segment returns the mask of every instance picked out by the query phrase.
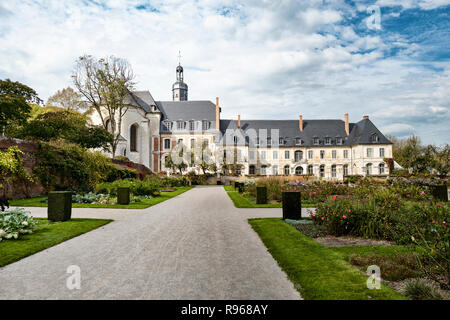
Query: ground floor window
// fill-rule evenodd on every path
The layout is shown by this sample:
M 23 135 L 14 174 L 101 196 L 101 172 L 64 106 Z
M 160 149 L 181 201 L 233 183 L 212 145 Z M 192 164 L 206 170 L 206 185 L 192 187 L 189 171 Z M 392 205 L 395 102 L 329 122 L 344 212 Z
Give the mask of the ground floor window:
M 249 166 L 249 174 L 255 174 L 255 167 L 256 166 L 253 165 Z
M 348 175 L 348 165 L 344 165 L 343 168 L 343 173 L 345 175 L 343 176 Z
M 331 170 L 333 179 L 334 178 L 338 175 L 337 174 L 336 165 L 332 165 Z
M 319 169 L 320 175 L 320 177 L 324 177 L 325 175 L 325 166 L 323 165 L 321 165 Z
M 371 175 L 372 173 L 372 164 L 370 163 L 366 165 L 366 175 Z
M 288 165 L 287 164 L 284 168 L 284 175 L 289 175 L 290 173 L 290 169 Z
M 303 173 L 303 167 L 299 166 L 297 168 L 296 166 L 295 173 L 297 175 L 302 175 Z
M 261 175 L 266 175 L 267 174 L 267 170 L 265 169 L 268 168 L 264 165 L 262 166 L 261 167 Z
M 273 175 L 278 175 L 278 166 L 276 165 L 275 164 L 272 168 Z
M 308 168 L 308 175 L 313 175 L 313 165 L 309 165 Z
M 379 166 L 379 173 L 380 175 L 385 173 L 385 165 L 384 163 L 380 163 Z

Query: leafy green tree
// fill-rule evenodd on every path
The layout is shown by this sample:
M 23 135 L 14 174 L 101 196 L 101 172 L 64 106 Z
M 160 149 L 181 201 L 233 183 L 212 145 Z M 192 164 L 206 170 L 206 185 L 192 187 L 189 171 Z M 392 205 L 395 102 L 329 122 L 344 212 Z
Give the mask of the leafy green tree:
M 128 109 L 129 105 L 124 103 L 125 99 L 134 86 L 133 78 L 134 78 L 133 72 L 131 67 L 127 61 L 113 56 L 106 58 L 97 59 L 89 55 L 84 55 L 77 60 L 77 65 L 74 73 L 72 76 L 75 86 L 79 92 L 86 100 L 90 108 L 95 110 L 101 120 L 104 129 L 109 131 L 113 136 L 113 141 L 111 144 L 112 155 L 114 158 L 121 134 L 122 126 L 122 120 Z
M 32 178 L 24 168 L 21 156 L 24 154 L 17 146 L 11 146 L 5 151 L 0 151 L 0 188 L 3 192 L 3 196 L 5 197 L 9 188 L 11 187 L 11 183 L 17 181 L 21 181 L 25 182 L 34 180 Z
M 47 100 L 46 106 L 55 106 L 67 110 L 81 111 L 87 109 L 87 105 L 82 99 L 82 95 L 80 94 L 70 87 L 69 87 L 59 90 L 52 96 Z
M 107 131 L 102 127 L 98 126 L 91 126 L 87 124 L 86 116 L 80 114 L 74 111 L 60 111 L 58 112 L 49 112 L 38 115 L 35 119 L 28 122 L 23 128 L 19 136 L 22 138 L 27 138 L 44 141 L 58 140 L 62 139 L 85 148 L 99 148 L 108 149 L 113 140 L 112 134 Z
M 14 82 L 9 79 L 4 80 L 0 80 L 0 132 L 3 136 L 7 126 L 12 123 L 21 124 L 25 123 L 31 111 L 30 103 L 40 104 L 42 101 L 33 89 L 19 82 Z

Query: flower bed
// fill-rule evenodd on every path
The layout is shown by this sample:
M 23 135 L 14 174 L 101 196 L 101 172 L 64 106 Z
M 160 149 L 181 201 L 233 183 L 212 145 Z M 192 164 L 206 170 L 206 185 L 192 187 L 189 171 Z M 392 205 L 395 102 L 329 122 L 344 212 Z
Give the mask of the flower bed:
M 0 242 L 3 239 L 7 240 L 10 239 L 18 239 L 21 234 L 28 234 L 32 233 L 36 225 L 36 224 L 32 216 L 22 208 L 17 208 L 15 209 L 10 209 L 0 213 Z

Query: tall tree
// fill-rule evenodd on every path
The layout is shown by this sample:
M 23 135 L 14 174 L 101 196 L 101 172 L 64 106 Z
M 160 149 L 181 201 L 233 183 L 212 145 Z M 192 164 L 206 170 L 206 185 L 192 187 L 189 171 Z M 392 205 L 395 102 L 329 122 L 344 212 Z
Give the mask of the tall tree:
M 82 95 L 80 94 L 70 87 L 69 87 L 59 90 L 52 96 L 47 100 L 46 106 L 49 107 L 54 106 L 59 107 L 66 110 L 83 111 L 88 107 L 86 103 L 82 100 Z
M 134 77 L 132 69 L 129 63 L 125 60 L 112 56 L 105 58 L 97 59 L 89 55 L 84 55 L 77 60 L 75 71 L 72 77 L 76 88 L 87 100 L 91 108 L 95 109 L 100 118 L 104 128 L 113 134 L 114 139 L 111 145 L 112 155 L 114 158 L 122 129 L 122 120 L 128 109 L 128 105 L 124 104 L 124 99 L 134 87 Z
M 4 80 L 0 80 L 0 132 L 3 136 L 4 134 L 6 126 L 14 122 L 21 124 L 25 123 L 31 111 L 30 103 L 40 104 L 42 101 L 33 89 L 19 82 L 14 82 L 9 79 Z

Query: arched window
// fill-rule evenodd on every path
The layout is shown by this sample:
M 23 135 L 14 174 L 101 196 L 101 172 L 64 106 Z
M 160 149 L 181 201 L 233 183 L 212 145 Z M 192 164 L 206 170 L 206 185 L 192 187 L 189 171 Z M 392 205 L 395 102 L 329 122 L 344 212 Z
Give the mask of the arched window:
M 324 177 L 325 175 L 325 166 L 323 165 L 321 165 L 319 169 L 320 173 L 320 177 Z
M 303 152 L 299 150 L 298 150 L 296 151 L 295 152 L 295 162 L 299 162 L 303 157 Z
M 138 126 L 137 124 L 133 124 L 130 128 L 130 151 L 133 152 L 137 152 L 137 140 L 138 130 Z
M 267 169 L 266 171 L 267 166 L 263 165 L 262 167 L 261 165 L 261 175 L 266 175 L 267 173 Z
M 333 179 L 334 178 L 338 175 L 337 174 L 336 165 L 332 165 L 331 170 Z
M 371 175 L 372 173 L 372 165 L 373 164 L 369 163 L 366 165 L 366 175 Z
M 308 175 L 313 175 L 313 165 L 309 165 L 308 168 Z
M 254 165 L 250 165 L 249 168 L 249 174 L 253 175 L 254 173 L 255 175 L 255 166 Z
M 297 175 L 302 175 L 303 173 L 303 167 L 299 166 L 297 168 L 296 166 L 295 173 Z
M 384 163 L 380 163 L 379 166 L 379 174 L 381 175 L 385 173 L 385 165 Z
M 284 175 L 289 175 L 290 173 L 290 169 L 289 165 L 286 165 L 284 168 Z

